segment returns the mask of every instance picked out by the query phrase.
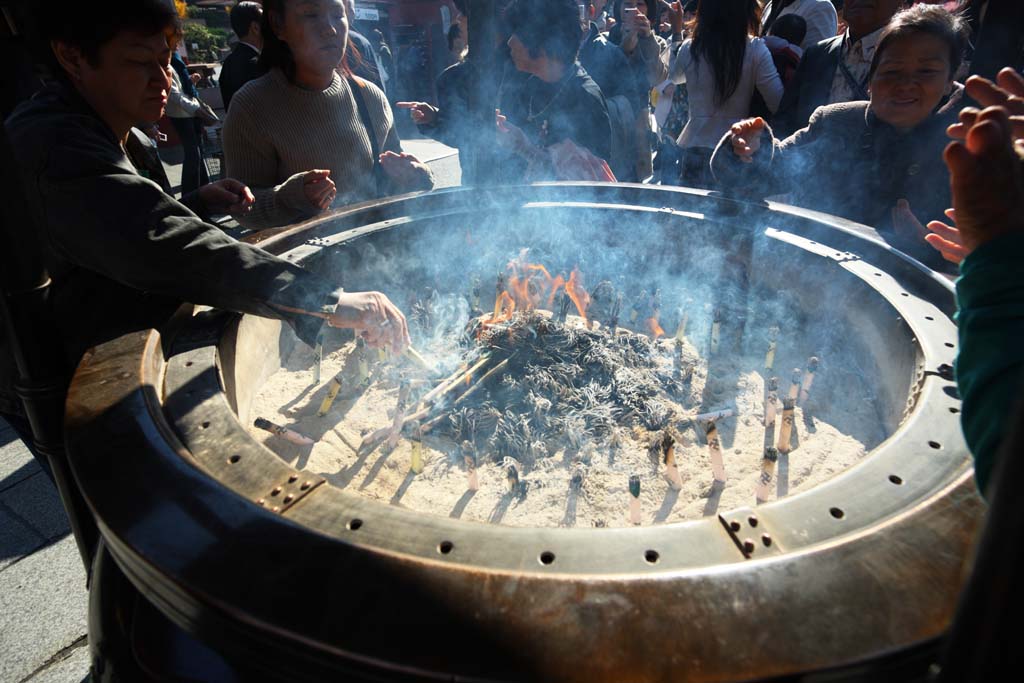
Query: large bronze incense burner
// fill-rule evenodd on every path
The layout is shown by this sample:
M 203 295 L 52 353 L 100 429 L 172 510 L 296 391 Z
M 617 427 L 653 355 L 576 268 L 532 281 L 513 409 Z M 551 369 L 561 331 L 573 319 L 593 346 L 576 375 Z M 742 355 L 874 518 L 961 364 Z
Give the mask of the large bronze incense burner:
M 79 367 L 68 398 L 68 447 L 74 474 L 116 565 L 150 604 L 172 623 L 209 645 L 240 672 L 258 672 L 259 680 L 358 680 L 747 681 L 831 672 L 829 680 L 916 680 L 924 676 L 933 645 L 949 626 L 981 508 L 958 423 L 959 403 L 951 373 L 956 338 L 951 285 L 887 246 L 865 227 L 793 207 L 743 202 L 691 190 L 622 185 L 544 184 L 521 188 L 461 189 L 371 203 L 264 237 L 261 246 L 333 276 L 349 289 L 380 288 L 404 307 L 425 287 L 474 299 L 489 313 L 495 273 L 520 247 L 542 256 L 552 268 L 605 277 L 626 296 L 611 326 L 657 338 L 641 311 L 630 321 L 630 293 L 655 283 L 665 301 L 660 319 L 668 338 L 681 326 L 707 358 L 700 367 L 710 388 L 715 357 L 777 354 L 778 415 L 797 440 L 813 434 L 814 416 L 794 421 L 793 407 L 819 397 L 821 419 L 843 432 L 848 404 L 877 416 L 877 430 L 857 434 L 867 452 L 856 464 L 805 490 L 778 496 L 772 478 L 735 507 L 705 505 L 705 516 L 661 524 L 646 506 L 635 527 L 625 492 L 615 523 L 557 528 L 467 521 L 448 509 L 426 510 L 375 500 L 269 450 L 252 435 L 254 397 L 293 355 L 294 336 L 277 322 L 206 312 L 184 322 L 172 339 L 142 332 L 99 346 Z M 687 471 L 694 458 L 679 444 L 639 478 L 668 502 L 678 477 L 719 479 L 743 457 L 761 465 L 762 453 L 733 452 L 728 418 L 761 424 L 762 413 L 733 405 L 692 433 L 710 467 Z M 779 477 L 792 443 L 773 434 L 769 474 Z M 814 381 L 790 381 L 790 369 L 813 355 Z M 584 487 L 579 463 L 567 464 L 566 496 Z M 708 388 L 692 410 L 706 417 L 720 395 Z M 319 405 L 329 376 L 323 376 L 310 404 Z M 621 490 L 633 489 L 632 472 L 622 472 Z M 430 345 L 413 340 L 433 363 Z

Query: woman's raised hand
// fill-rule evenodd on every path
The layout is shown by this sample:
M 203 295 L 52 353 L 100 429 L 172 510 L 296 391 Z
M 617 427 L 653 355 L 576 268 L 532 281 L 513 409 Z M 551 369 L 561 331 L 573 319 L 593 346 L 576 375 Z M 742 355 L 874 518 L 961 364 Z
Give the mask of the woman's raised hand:
M 439 109 L 428 103 L 422 102 L 401 101 L 394 103 L 396 107 L 409 110 L 413 122 L 419 125 L 429 125 L 436 122 Z
M 766 127 L 765 121 L 760 116 L 738 122 L 731 127 L 732 147 L 734 153 L 745 163 L 752 163 L 753 155 L 759 150 L 761 142 L 761 136 Z
M 966 91 L 969 96 L 985 107 L 1002 107 L 1008 111 L 1013 139 L 1024 139 L 1024 78 L 1011 68 L 1005 67 L 998 73 L 996 83 L 979 76 L 971 76 L 966 83 Z M 949 127 L 948 132 L 949 136 L 958 140 L 965 140 L 968 131 L 974 125 L 981 111 L 973 107 L 965 107 L 959 115 L 960 122 Z
M 336 195 L 336 185 L 330 177 L 330 170 L 322 169 L 315 169 L 303 173 L 303 188 L 305 196 L 310 205 L 322 211 L 330 207 Z

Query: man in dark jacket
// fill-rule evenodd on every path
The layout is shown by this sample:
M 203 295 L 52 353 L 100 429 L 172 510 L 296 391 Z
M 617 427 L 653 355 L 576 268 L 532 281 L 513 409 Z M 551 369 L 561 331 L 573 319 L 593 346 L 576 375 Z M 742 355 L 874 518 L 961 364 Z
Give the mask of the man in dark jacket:
M 231 99 L 240 87 L 249 81 L 264 75 L 264 70 L 257 64 L 262 44 L 261 24 L 262 8 L 257 2 L 245 1 L 237 4 L 231 11 L 230 18 L 232 29 L 238 37 L 239 41 L 223 63 L 220 75 L 219 83 L 225 111 L 229 107 Z
M 159 120 L 170 86 L 168 67 L 178 15 L 162 0 L 109 0 L 107 12 L 97 13 L 75 0 L 66 0 L 50 21 L 40 23 L 52 48 L 58 81 L 15 110 L 5 125 L 25 188 L 25 198 L 52 282 L 47 311 L 60 333 L 67 367 L 73 369 L 87 348 L 133 331 L 162 326 L 183 301 L 284 320 L 292 325 L 300 338 L 312 343 L 323 323 L 363 330 L 371 345 L 389 345 L 400 351 L 408 342 L 405 318 L 381 293 L 343 293 L 332 282 L 250 245 L 236 241 L 201 218 L 211 212 L 240 212 L 253 205 L 252 193 L 238 181 L 226 180 L 204 186 L 179 202 L 136 172 L 122 148 L 133 122 Z M 12 353 L 0 347 L 0 411 L 25 440 L 31 440 L 12 385 L 15 378 Z
M 815 110 L 821 106 L 841 102 L 867 100 L 867 75 L 881 31 L 903 4 L 905 0 L 846 0 L 843 11 L 848 27 L 844 34 L 819 42 L 806 50 L 794 77 L 787 86 L 778 110 L 771 122 L 777 135 L 785 137 L 806 126 Z
M 507 78 L 499 98 L 504 121 L 499 126 L 504 142 L 514 149 L 519 158 L 509 160 L 502 171 L 508 178 L 522 180 L 526 162 L 547 148 L 567 140 L 587 150 L 597 158 L 607 161 L 611 155 L 611 130 L 607 107 L 600 88 L 576 61 L 580 40 L 579 10 L 572 0 L 515 0 L 507 14 L 511 36 L 508 42 L 511 57 L 516 69 L 529 76 L 521 87 L 510 88 Z

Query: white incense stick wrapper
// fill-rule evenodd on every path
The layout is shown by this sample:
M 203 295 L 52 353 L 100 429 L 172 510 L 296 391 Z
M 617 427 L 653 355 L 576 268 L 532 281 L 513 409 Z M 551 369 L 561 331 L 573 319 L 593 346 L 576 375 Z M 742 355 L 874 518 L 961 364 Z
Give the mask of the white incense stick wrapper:
M 271 433 L 299 446 L 312 446 L 315 442 L 311 439 L 302 435 L 295 431 L 269 421 L 261 417 L 257 417 L 254 422 L 254 426 Z
M 794 399 L 788 397 L 783 399 L 783 403 L 782 420 L 779 434 L 778 447 L 778 452 L 782 454 L 788 454 L 791 450 L 791 438 L 794 421 L 794 410 L 795 404 Z
M 640 479 L 638 475 L 631 475 L 629 479 L 629 520 L 632 525 L 641 525 L 641 507 L 639 498 L 640 492 Z
M 697 415 L 692 419 L 698 422 L 713 422 L 735 416 L 737 413 L 737 408 L 734 406 L 724 408 Z
M 762 467 L 760 475 L 756 494 L 757 502 L 762 503 L 768 500 L 770 493 L 771 485 L 773 481 L 776 464 L 778 457 L 778 451 L 773 447 L 768 447 L 765 451 L 762 462 Z
M 819 360 L 815 355 L 809 358 L 807 366 L 800 389 L 799 400 L 800 405 L 804 405 L 808 399 L 809 393 L 817 370 L 819 365 Z
M 713 475 L 716 480 L 722 482 L 727 481 L 727 475 L 724 466 L 716 423 L 712 421 L 707 423 L 706 434 Z

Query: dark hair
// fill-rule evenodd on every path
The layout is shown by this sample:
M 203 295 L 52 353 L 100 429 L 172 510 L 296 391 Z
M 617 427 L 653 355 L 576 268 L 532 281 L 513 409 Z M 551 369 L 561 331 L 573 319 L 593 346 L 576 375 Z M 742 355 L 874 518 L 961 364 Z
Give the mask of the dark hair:
M 575 0 L 516 0 L 508 9 L 506 16 L 509 33 L 515 34 L 527 49 L 532 57 L 537 57 L 542 49 L 549 58 L 571 64 L 575 61 L 581 40 L 581 32 L 578 6 Z
M 756 0 L 699 0 L 696 15 L 691 24 L 693 38 L 691 48 L 695 67 L 703 57 L 709 61 L 715 85 L 716 101 L 721 104 L 734 93 L 742 75 L 743 63 L 749 36 L 757 34 L 760 28 L 760 3 Z
M 644 2 L 646 9 L 646 15 L 651 24 L 652 29 L 656 29 L 658 25 L 658 17 L 660 9 L 660 2 L 657 0 L 637 0 L 637 2 Z M 621 24 L 622 18 L 623 0 L 615 0 L 612 9 L 612 17 L 616 20 L 617 24 Z
M 869 80 L 873 77 L 884 51 L 897 41 L 910 36 L 922 34 L 934 36 L 946 42 L 949 48 L 950 69 L 948 77 L 951 81 L 961 64 L 965 50 L 968 44 L 969 28 L 965 20 L 958 14 L 951 13 L 942 7 L 934 5 L 919 4 L 895 14 L 884 29 L 879 39 L 868 73 Z
M 802 43 L 806 35 L 807 27 L 807 22 L 803 17 L 795 13 L 791 13 L 780 17 L 775 21 L 769 31 L 770 35 L 776 36 L 798 46 Z
M 285 12 L 285 7 L 289 0 L 263 0 L 263 13 L 261 21 L 261 33 L 263 44 L 258 61 L 259 66 L 266 71 L 275 68 L 279 68 L 290 82 L 294 82 L 296 71 L 296 66 L 294 57 L 289 46 L 274 33 L 271 23 L 271 13 L 275 13 L 283 19 Z M 362 56 L 350 38 L 347 47 L 340 64 L 339 69 L 344 76 L 350 76 L 353 68 L 362 62 Z M 341 4 L 345 6 L 346 16 L 348 12 L 346 3 Z
M 459 13 L 468 16 L 465 0 L 452 0 L 455 7 Z
M 48 46 L 51 41 L 62 42 L 77 48 L 91 65 L 96 66 L 102 46 L 110 42 L 121 32 L 131 30 L 147 35 L 166 34 L 172 43 L 180 31 L 180 20 L 174 7 L 165 0 L 108 0 L 100 10 L 90 3 L 79 0 L 53 0 L 38 4 L 34 23 L 47 47 L 42 52 L 56 75 L 63 76 L 64 72 Z
M 258 3 L 247 0 L 238 3 L 231 9 L 230 16 L 230 24 L 235 34 L 241 39 L 248 34 L 253 22 L 260 22 L 262 11 L 262 6 Z

